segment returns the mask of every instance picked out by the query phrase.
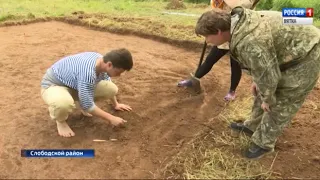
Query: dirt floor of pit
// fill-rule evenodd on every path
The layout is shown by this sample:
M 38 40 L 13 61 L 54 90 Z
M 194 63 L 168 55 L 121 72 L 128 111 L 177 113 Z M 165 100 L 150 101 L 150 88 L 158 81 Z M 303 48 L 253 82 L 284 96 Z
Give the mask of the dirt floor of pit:
M 1 83 L 0 92 L 2 99 L 0 103 L 1 110 L 0 121 L 0 162 L 0 178 L 122 178 L 152 178 L 161 176 L 159 171 L 181 147 L 203 128 L 203 124 L 211 117 L 217 115 L 223 104 L 221 100 L 223 96 L 222 89 L 224 81 L 218 85 L 211 86 L 207 84 L 206 92 L 211 95 L 191 96 L 186 90 L 176 88 L 176 83 L 185 77 L 196 65 L 199 53 L 190 52 L 165 44 L 132 36 L 121 36 L 103 32 L 99 32 L 58 22 L 48 22 L 21 26 L 4 27 L 0 28 L 1 50 L 0 65 L 0 79 Z M 128 121 L 126 129 L 113 129 L 101 119 L 93 118 L 84 118 L 79 111 L 73 112 L 68 121 L 76 134 L 76 137 L 68 139 L 57 136 L 55 124 L 49 118 L 48 111 L 40 96 L 40 81 L 46 69 L 57 60 L 64 56 L 84 51 L 97 51 L 103 54 L 111 49 L 125 47 L 133 53 L 134 61 L 134 69 L 121 77 L 113 79 L 119 87 L 119 98 L 121 102 L 130 104 L 135 111 L 128 113 L 115 113 Z M 19 157 L 21 148 L 94 148 L 97 156 L 93 159 L 28 159 Z M 109 139 L 116 138 L 117 142 L 110 141 L 99 143 L 93 141 L 93 139 Z M 111 110 L 109 103 L 99 102 L 98 104 L 105 109 Z M 212 80 L 211 84 L 218 84 L 219 74 L 214 77 L 208 76 Z
M 2 97 L 0 104 L 0 178 L 23 178 L 28 179 L 57 178 L 61 179 L 88 178 L 161 178 L 161 170 L 180 149 L 190 140 L 205 127 L 203 123 L 216 116 L 224 108 L 223 96 L 228 88 L 230 70 L 227 59 L 218 63 L 214 68 L 215 73 L 210 73 L 204 78 L 203 82 L 205 93 L 198 96 L 192 96 L 186 90 L 177 88 L 176 83 L 185 77 L 196 67 L 200 52 L 187 51 L 165 44 L 132 36 L 122 36 L 103 32 L 99 32 L 58 22 L 47 22 L 20 26 L 0 27 L 0 53 L 0 93 Z M 127 113 L 112 112 L 129 121 L 125 129 L 113 129 L 101 119 L 93 118 L 84 118 L 79 111 L 75 111 L 69 118 L 68 122 L 76 133 L 76 137 L 68 139 L 57 136 L 55 124 L 49 118 L 48 111 L 40 96 L 40 81 L 46 69 L 53 63 L 63 56 L 84 51 L 97 51 L 103 54 L 111 49 L 125 47 L 132 52 L 134 59 L 134 69 L 122 76 L 114 79 L 120 90 L 119 95 L 120 102 L 129 103 L 135 111 Z M 319 153 L 319 111 L 308 104 L 301 111 L 292 127 L 286 129 L 284 136 L 279 140 L 277 160 L 274 165 L 275 170 L 285 176 L 289 177 L 295 175 L 299 177 L 320 177 L 319 164 L 315 156 Z M 20 150 L 24 148 L 48 149 L 65 148 L 91 148 L 96 150 L 96 157 L 92 159 L 29 159 L 20 157 Z M 245 94 L 248 89 L 248 79 L 244 78 L 240 86 L 238 95 Z M 319 92 L 316 91 L 308 98 L 319 104 Z M 119 140 L 115 142 L 109 141 L 98 143 L 92 139 L 110 139 L 111 137 Z M 106 102 L 101 101 L 97 103 L 104 109 L 111 110 L 110 105 Z M 266 163 L 274 158 L 266 159 Z M 222 125 L 217 122 L 216 127 Z

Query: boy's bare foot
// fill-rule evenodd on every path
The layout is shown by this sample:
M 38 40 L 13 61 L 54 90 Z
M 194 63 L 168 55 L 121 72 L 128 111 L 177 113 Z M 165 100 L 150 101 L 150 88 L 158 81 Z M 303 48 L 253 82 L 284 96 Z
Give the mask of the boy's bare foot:
M 92 117 L 92 114 L 86 112 L 82 110 L 81 111 L 83 115 L 88 117 Z
M 68 124 L 64 121 L 65 122 L 60 122 L 56 121 L 57 125 L 58 132 L 60 136 L 66 137 L 70 137 L 75 136 L 75 134 L 71 129 Z

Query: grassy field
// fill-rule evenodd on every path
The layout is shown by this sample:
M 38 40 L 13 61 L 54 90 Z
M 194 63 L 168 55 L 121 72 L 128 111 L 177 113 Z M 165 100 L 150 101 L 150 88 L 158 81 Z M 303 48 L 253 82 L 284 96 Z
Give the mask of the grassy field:
M 10 1 L 4 0 L 0 0 L 0 22 L 7 20 L 31 19 L 37 17 L 55 17 L 70 16 L 73 12 L 80 11 L 91 14 L 102 13 L 109 17 L 102 19 L 93 15 L 83 20 L 90 22 L 94 22 L 98 25 L 114 28 L 128 28 L 135 31 L 143 31 L 152 34 L 167 37 L 172 39 L 187 40 L 202 41 L 201 38 L 194 35 L 194 26 L 198 17 L 206 9 L 210 8 L 206 5 L 202 4 L 198 5 L 192 4 L 186 4 L 188 9 L 179 11 L 180 12 L 186 12 L 197 15 L 195 16 L 170 15 L 165 13 L 171 11 L 165 9 L 167 2 L 157 1 L 148 1 L 136 2 L 132 0 L 114 0 L 110 1 L 106 0 L 56 0 L 52 1 L 42 0 L 14 0 Z M 130 20 L 122 20 L 120 23 L 118 18 L 123 19 L 130 18 Z
M 108 0 L 54 0 L 50 1 L 46 0 L 0 0 L 0 22 L 13 21 L 46 17 L 62 17 L 66 16 L 75 17 L 74 12 L 83 12 L 90 15 L 84 16 L 80 13 L 82 20 L 90 24 L 112 28 L 125 28 L 134 31 L 142 32 L 177 40 L 189 40 L 201 43 L 204 40 L 194 34 L 194 26 L 198 17 L 206 10 L 211 8 L 206 4 L 197 4 L 185 3 L 187 8 L 180 10 L 169 10 L 165 9 L 167 2 L 161 1 Z M 235 140 L 225 134 L 213 135 L 211 131 L 205 138 L 201 138 L 192 145 L 193 151 L 177 157 L 176 161 L 183 165 L 183 177 L 189 179 L 202 178 L 215 178 L 219 179 L 226 178 L 269 178 L 270 176 L 272 167 L 263 167 L 257 162 L 249 162 L 234 156 L 232 152 L 222 146 L 221 148 L 212 148 L 212 141 L 218 144 L 226 145 L 230 147 L 245 147 L 248 141 L 245 137 Z M 284 0 L 262 0 L 257 9 L 270 9 L 279 10 L 283 7 L 314 7 L 316 16 L 320 19 L 320 4 L 318 0 L 294 0 L 290 1 Z M 218 118 L 227 124 L 233 119 L 244 119 L 248 117 L 250 111 L 251 99 L 244 99 L 230 105 L 226 110 L 222 112 Z M 190 14 L 193 16 L 173 15 L 167 14 L 167 12 L 177 12 Z M 320 26 L 320 21 L 316 20 L 315 25 Z M 172 166 L 176 165 L 173 162 Z
M 205 11 L 211 9 L 206 3 L 199 4 L 185 3 L 187 9 L 175 10 L 169 10 L 165 9 L 168 2 L 152 0 L 143 1 L 133 0 L 55 0 L 51 1 L 43 0 L 13 0 L 9 1 L 5 0 L 0 0 L 0 22 L 11 20 L 31 19 L 45 17 L 58 17 L 71 16 L 73 12 L 81 11 L 92 15 L 88 16 L 85 16 L 82 20 L 88 23 L 106 27 L 110 29 L 126 29 L 139 32 L 142 32 L 175 40 L 186 41 L 192 41 L 201 43 L 204 39 L 197 37 L 194 33 L 194 27 L 198 17 Z M 316 6 L 316 1 L 310 0 L 302 6 L 300 1 L 296 1 L 293 6 L 312 7 Z M 274 0 L 272 4 L 276 10 L 289 3 L 284 4 L 279 1 Z M 265 8 L 263 9 L 271 8 L 268 5 L 269 0 L 262 0 L 258 8 Z M 168 12 L 175 12 L 191 14 L 191 16 L 168 14 Z M 106 14 L 103 18 L 102 17 L 94 14 Z M 316 8 L 315 14 L 320 14 Z M 320 21 L 314 22 L 320 26 Z

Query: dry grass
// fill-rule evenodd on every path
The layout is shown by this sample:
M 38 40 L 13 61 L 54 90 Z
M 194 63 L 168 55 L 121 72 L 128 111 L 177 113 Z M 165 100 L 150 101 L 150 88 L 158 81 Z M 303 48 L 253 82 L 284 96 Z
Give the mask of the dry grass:
M 166 9 L 186 9 L 186 6 L 184 5 L 182 0 L 170 0 L 166 7 Z
M 235 119 L 245 120 L 249 116 L 252 103 L 252 98 L 246 98 L 227 105 L 227 107 L 218 117 L 219 120 L 225 122 L 226 128 L 219 132 L 215 131 L 204 132 L 200 134 L 191 142 L 189 144 L 174 160 L 165 167 L 165 174 L 167 178 L 201 179 L 267 179 L 271 178 L 273 164 L 269 167 L 265 167 L 258 162 L 260 161 L 248 160 L 242 157 L 240 152 L 247 147 L 250 139 L 243 134 L 237 138 L 232 137 L 228 128 L 229 123 Z
M 233 102 L 229 103 L 227 109 L 224 110 L 226 111 L 221 112 L 220 116 L 219 117 L 220 120 L 224 121 L 229 124 L 234 121 L 243 121 L 249 118 L 251 112 L 251 108 L 253 101 L 253 97 L 250 96 Z

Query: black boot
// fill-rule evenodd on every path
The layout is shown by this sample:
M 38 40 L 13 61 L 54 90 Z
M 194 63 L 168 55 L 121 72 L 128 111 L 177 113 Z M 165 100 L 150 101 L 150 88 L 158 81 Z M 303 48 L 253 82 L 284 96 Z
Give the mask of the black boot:
M 264 155 L 273 151 L 273 149 L 266 149 L 262 148 L 254 143 L 251 143 L 251 145 L 249 147 L 245 152 L 244 156 L 247 158 L 252 159 L 256 158 L 260 158 Z
M 242 123 L 231 123 L 231 126 L 230 124 L 231 129 L 243 132 L 247 134 L 247 135 L 251 137 L 252 136 L 254 132 L 250 130 L 250 129 L 243 125 L 245 124 Z

